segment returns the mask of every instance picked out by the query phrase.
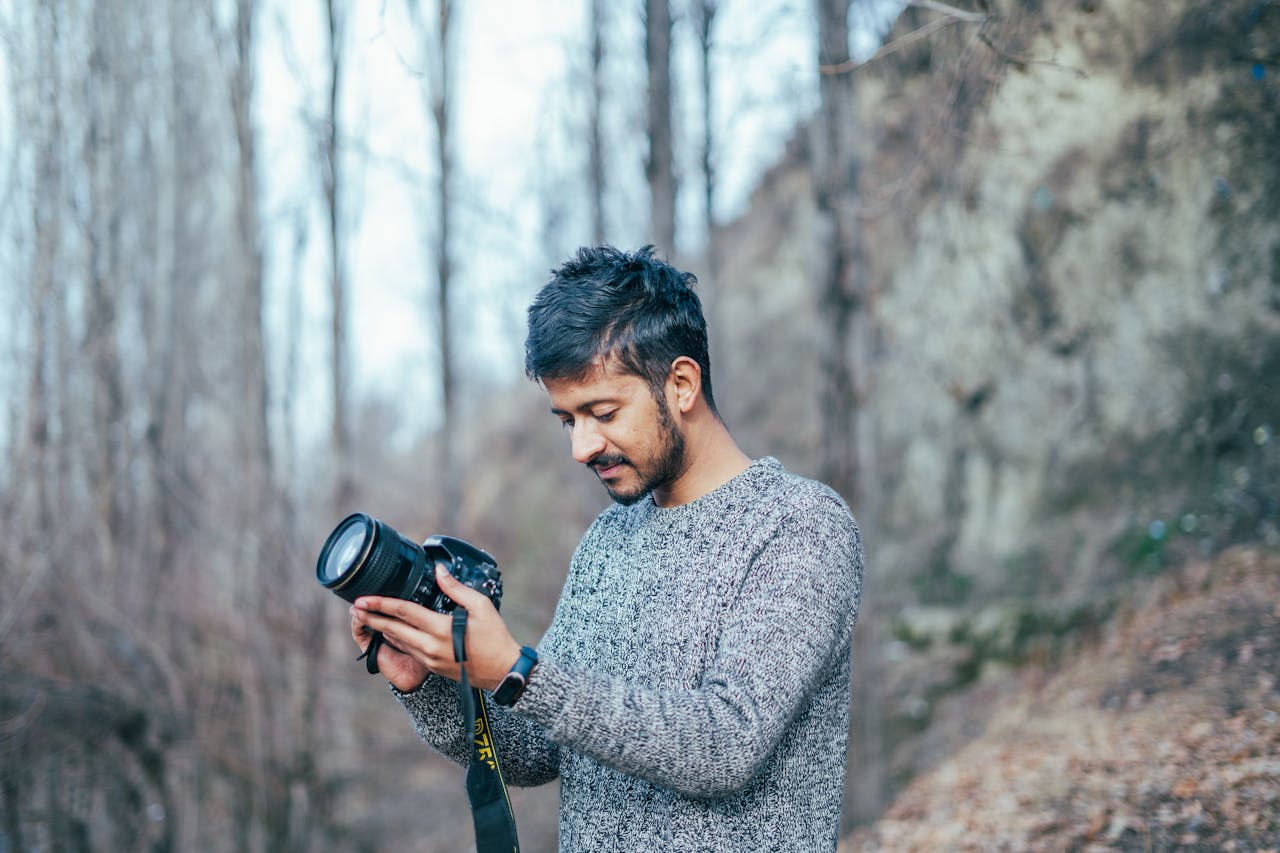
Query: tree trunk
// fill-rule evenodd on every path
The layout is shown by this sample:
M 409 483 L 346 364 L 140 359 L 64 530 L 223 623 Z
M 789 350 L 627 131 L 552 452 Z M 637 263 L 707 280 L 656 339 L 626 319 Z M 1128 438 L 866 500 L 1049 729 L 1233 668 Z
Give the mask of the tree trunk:
M 454 171 L 452 131 L 453 109 L 452 75 L 453 27 L 453 5 L 451 0 L 436 0 L 432 22 L 424 18 L 418 0 L 409 0 L 408 8 L 419 37 L 419 54 L 423 66 L 430 70 L 423 77 L 423 99 L 435 132 L 434 147 L 431 153 L 438 169 L 434 188 L 435 226 L 431 243 L 435 259 L 436 285 L 434 305 L 440 398 L 440 425 L 436 468 L 429 480 L 429 486 L 439 503 L 441 530 L 453 530 L 458 523 L 461 492 L 457 459 L 457 389 L 454 335 L 456 319 L 453 315 L 452 236 L 454 208 L 453 197 Z
M 726 334 L 715 332 L 719 330 L 721 293 L 719 243 L 715 220 L 714 204 L 717 185 L 716 162 L 716 142 L 714 116 L 713 31 L 719 0 L 700 0 L 694 8 L 701 72 L 701 90 L 703 134 L 700 161 L 704 192 L 703 198 L 705 253 L 705 271 L 700 280 L 704 314 L 710 331 L 709 340 L 712 369 L 721 362 Z
M 244 392 L 241 415 L 238 421 L 242 430 L 253 492 L 245 508 L 250 515 L 269 510 L 274 504 L 274 470 L 269 421 L 269 389 L 263 321 L 264 288 L 263 261 L 258 204 L 259 197 L 255 131 L 252 118 L 252 104 L 255 76 L 253 60 L 255 7 L 252 0 L 236 0 L 234 47 L 235 64 L 231 71 L 231 111 L 235 126 L 238 157 L 235 228 L 239 256 L 240 358 Z
M 234 509 L 238 512 L 235 562 L 244 576 L 236 586 L 238 629 L 244 648 L 252 650 L 264 608 L 264 591 L 271 590 L 274 568 L 286 562 L 276 510 L 273 466 L 268 417 L 269 395 L 262 312 L 264 296 L 255 131 L 252 119 L 255 9 L 252 0 L 236 0 L 230 38 L 223 43 L 231 58 L 231 66 L 225 70 L 236 143 L 234 226 L 237 326 L 236 375 L 241 377 L 234 403 L 239 407 L 237 448 L 243 461 L 242 498 Z M 269 702 L 272 684 L 280 684 L 295 654 L 286 647 L 277 658 L 248 653 L 241 662 L 239 676 L 246 717 L 244 746 L 252 773 L 251 784 L 244 786 L 252 792 L 251 815 L 260 829 L 263 849 L 273 850 L 288 847 L 288 790 L 275 779 L 279 766 L 292 757 L 296 739 L 307 740 L 307 731 L 292 732 L 289 739 L 273 738 L 273 716 L 281 712 Z
M 605 165 L 603 145 L 604 73 L 603 22 L 604 0 L 591 0 L 589 25 L 590 31 L 590 101 L 588 111 L 588 143 L 589 153 L 588 184 L 590 199 L 592 243 L 599 245 L 604 243 L 606 234 L 604 214 L 605 182 Z
M 113 170 L 121 128 L 117 124 L 119 105 L 117 101 L 118 81 L 112 78 L 114 16 L 102 4 L 94 7 L 89 69 L 96 82 L 86 88 L 88 121 L 82 148 L 89 195 L 84 226 L 88 240 L 86 333 L 83 356 L 93 368 L 93 391 L 91 421 L 96 427 L 96 444 L 91 452 L 91 486 L 95 499 L 99 569 L 95 582 L 107 589 L 118 589 L 119 547 L 124 537 L 125 506 L 119 489 L 123 437 L 125 429 L 123 383 L 117 337 L 117 318 L 120 285 L 116 252 L 119 244 L 121 200 L 114 197 L 112 188 L 119 185 Z
M 854 79 L 849 71 L 849 0 L 817 0 L 819 29 L 820 107 L 816 131 L 815 181 L 818 208 L 829 229 L 828 247 L 819 294 L 819 314 L 828 324 L 822 337 L 824 478 L 848 499 L 865 534 L 872 533 L 868 554 L 874 547 L 876 483 L 874 445 L 868 408 L 873 374 L 874 337 L 870 286 L 863 271 L 861 234 L 858 219 L 858 164 L 854 141 L 857 127 Z M 854 722 L 851 743 L 851 763 L 856 769 L 848 799 L 851 811 L 859 820 L 875 816 L 884 807 L 885 761 L 882 748 L 883 732 L 875 620 L 865 596 L 855 657 L 857 663 Z
M 438 348 L 440 363 L 441 406 L 440 479 L 434 484 L 442 501 L 441 525 L 444 530 L 456 529 L 461 492 L 456 455 L 456 436 L 457 382 L 453 340 L 454 322 L 452 309 L 453 289 L 451 256 L 453 217 L 452 186 L 455 177 L 452 153 L 451 30 L 451 0 L 439 0 L 438 76 L 434 87 L 432 109 L 436 132 L 436 158 L 438 163 L 436 244 Z
M 328 69 L 326 112 L 324 118 L 321 167 L 328 228 L 327 232 L 330 267 L 331 335 L 331 394 L 333 407 L 330 442 L 334 472 L 333 499 L 335 516 L 350 511 L 355 492 L 351 457 L 352 443 L 348 394 L 349 390 L 347 336 L 348 295 L 345 268 L 344 235 L 342 231 L 342 202 L 340 125 L 339 106 L 344 68 L 345 4 L 335 5 L 338 0 L 326 0 L 327 22 Z
M 672 23 L 669 0 L 645 0 L 645 57 L 648 74 L 647 112 L 649 149 L 646 165 L 646 172 L 650 193 L 650 238 L 661 254 L 672 255 L 675 251 L 675 219 L 676 187 L 674 167 L 671 74 L 671 47 Z

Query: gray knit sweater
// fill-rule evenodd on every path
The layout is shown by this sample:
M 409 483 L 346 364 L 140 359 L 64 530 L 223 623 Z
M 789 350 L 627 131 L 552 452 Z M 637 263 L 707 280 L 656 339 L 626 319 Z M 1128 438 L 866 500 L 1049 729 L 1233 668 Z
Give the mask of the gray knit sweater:
M 505 779 L 513 785 L 538 785 L 559 777 L 561 787 L 560 846 L 561 851 L 817 851 L 836 847 L 843 790 L 850 693 L 850 647 L 860 599 L 863 560 L 859 532 L 844 502 L 825 485 L 787 473 L 773 458 L 762 458 L 724 486 L 686 505 L 659 509 L 649 497 L 630 507 L 612 505 L 594 521 L 574 556 L 552 624 L 538 647 L 541 660 L 522 699 L 511 709 L 493 708 L 493 730 Z M 454 682 L 433 675 L 413 693 L 398 694 L 424 740 L 460 764 L 468 759 Z

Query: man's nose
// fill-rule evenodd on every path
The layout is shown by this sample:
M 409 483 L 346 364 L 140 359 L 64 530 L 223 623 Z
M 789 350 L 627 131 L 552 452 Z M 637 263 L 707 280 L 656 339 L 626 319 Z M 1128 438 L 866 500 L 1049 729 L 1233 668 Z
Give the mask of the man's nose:
M 572 428 L 572 454 L 574 461 L 585 464 L 604 451 L 606 443 L 600 432 L 589 420 L 584 418 L 575 423 Z

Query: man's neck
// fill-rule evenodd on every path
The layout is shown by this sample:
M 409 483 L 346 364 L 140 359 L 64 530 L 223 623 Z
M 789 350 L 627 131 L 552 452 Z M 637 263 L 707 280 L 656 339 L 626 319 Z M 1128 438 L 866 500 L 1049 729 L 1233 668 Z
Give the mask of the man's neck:
M 707 412 L 703 419 L 693 422 L 685 433 L 686 445 L 686 470 L 667 487 L 655 489 L 653 495 L 656 506 L 669 508 L 689 503 L 715 490 L 746 470 L 752 461 L 738 446 L 727 429 L 719 419 Z

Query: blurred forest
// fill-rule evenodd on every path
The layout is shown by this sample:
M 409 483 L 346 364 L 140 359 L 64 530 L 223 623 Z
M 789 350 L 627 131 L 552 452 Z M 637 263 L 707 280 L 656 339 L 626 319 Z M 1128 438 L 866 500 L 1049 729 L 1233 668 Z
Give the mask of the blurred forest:
M 581 243 L 650 244 L 698 277 L 711 328 L 717 402 L 744 449 L 833 484 L 850 502 L 867 538 L 868 587 L 855 645 L 855 697 L 845 814 L 849 849 L 1280 848 L 1280 689 L 1277 684 L 1280 488 L 1280 6 L 1270 0 L 820 0 L 557 3 L 537 41 L 553 69 L 533 94 L 534 62 L 485 76 L 486 50 L 523 50 L 516 12 L 478 0 L 282 3 L 276 0 L 0 1 L 0 654 L 0 850 L 464 850 L 472 842 L 461 772 L 420 745 L 386 687 L 354 663 L 344 604 L 314 583 L 314 556 L 344 514 L 364 510 L 416 538 L 450 532 L 488 549 L 504 571 L 504 615 L 526 643 L 546 629 L 575 542 L 608 497 L 570 458 L 541 392 L 520 377 L 523 310 L 551 267 Z M 525 849 L 555 849 L 557 790 L 512 792 Z M 483 118 L 524 117 L 490 161 Z

